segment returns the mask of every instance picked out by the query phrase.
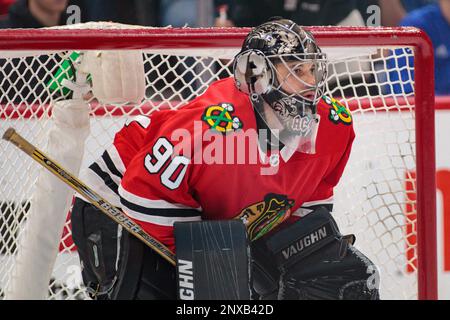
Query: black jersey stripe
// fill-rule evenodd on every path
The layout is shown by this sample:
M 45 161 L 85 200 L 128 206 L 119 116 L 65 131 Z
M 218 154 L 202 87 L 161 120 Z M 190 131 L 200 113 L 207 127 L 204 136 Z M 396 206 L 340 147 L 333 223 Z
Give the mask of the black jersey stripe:
M 114 163 L 109 154 L 107 151 L 105 151 L 102 156 L 101 156 L 106 165 L 110 172 L 121 179 L 122 179 L 123 175 L 122 174 L 117 168 Z
M 333 208 L 333 204 L 329 203 L 325 203 L 321 204 L 317 204 L 310 206 L 301 206 L 301 208 L 305 209 L 316 210 L 320 207 L 325 207 L 328 211 L 332 212 Z
M 160 209 L 162 208 L 149 208 L 138 205 L 130 202 L 120 196 L 120 201 L 123 206 L 135 212 L 147 215 L 153 216 L 157 216 L 173 218 L 180 217 L 196 217 L 200 216 L 199 211 L 194 209 L 188 208 L 184 209 L 174 208 Z
M 101 169 L 99 165 L 95 162 L 89 166 L 90 171 L 91 170 L 103 180 L 106 186 L 110 189 L 116 194 L 118 195 L 118 186 L 113 180 L 109 174 Z

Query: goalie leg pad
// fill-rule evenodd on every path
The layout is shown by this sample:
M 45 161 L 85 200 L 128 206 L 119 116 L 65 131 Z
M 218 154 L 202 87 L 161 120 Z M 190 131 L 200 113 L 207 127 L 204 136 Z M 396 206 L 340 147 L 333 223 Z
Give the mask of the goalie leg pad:
M 120 255 L 120 264 L 117 278 L 118 279 L 110 296 L 112 300 L 176 300 L 176 283 L 175 268 L 157 253 L 149 248 L 138 239 L 127 232 L 124 232 L 123 239 Z
M 228 220 L 226 221 L 203 221 L 175 223 L 174 229 L 176 248 L 178 284 L 178 290 L 179 298 L 185 300 L 197 299 L 212 300 L 250 300 L 249 273 L 249 250 L 246 230 L 244 224 L 239 220 Z
M 108 292 L 111 290 L 116 280 L 116 276 L 118 260 L 118 249 L 121 238 L 121 227 L 112 220 L 90 204 L 78 198 L 76 198 L 72 211 L 71 219 L 72 227 L 72 236 L 77 248 L 82 268 L 82 273 L 83 281 L 87 288 L 92 298 L 99 299 L 107 299 Z
M 82 266 L 83 281 L 91 297 L 98 300 L 153 300 L 176 299 L 175 268 L 158 254 L 146 246 L 138 239 L 125 230 L 118 232 L 119 225 L 90 204 L 77 198 L 74 204 L 71 218 L 73 239 L 77 247 Z

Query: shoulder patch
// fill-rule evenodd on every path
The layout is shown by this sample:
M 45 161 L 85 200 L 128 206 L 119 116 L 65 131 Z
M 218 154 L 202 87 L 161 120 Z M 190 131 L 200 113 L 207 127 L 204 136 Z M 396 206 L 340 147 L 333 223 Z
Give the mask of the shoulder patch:
M 339 101 L 331 97 L 325 96 L 323 96 L 322 99 L 329 107 L 329 114 L 328 119 L 335 124 L 337 124 L 341 123 L 345 125 L 349 125 L 352 124 L 352 116 L 350 111 Z
M 208 106 L 205 110 L 202 116 L 202 121 L 204 121 L 211 129 L 224 134 L 231 131 L 235 131 L 239 129 L 243 128 L 243 124 L 238 117 L 233 115 L 234 111 L 233 105 L 229 103 L 219 103 L 219 104 Z

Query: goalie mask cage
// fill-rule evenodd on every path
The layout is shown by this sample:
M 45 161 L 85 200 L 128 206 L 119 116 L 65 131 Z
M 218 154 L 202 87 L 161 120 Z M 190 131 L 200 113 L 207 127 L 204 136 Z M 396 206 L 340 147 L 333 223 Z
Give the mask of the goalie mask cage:
M 335 192 L 334 214 L 342 232 L 356 234 L 356 246 L 378 266 L 380 277 L 374 275 L 370 281 L 380 281 L 381 299 L 436 299 L 437 295 L 434 118 L 433 52 L 430 41 L 422 31 L 412 28 L 309 27 L 319 44 L 329 56 L 330 62 L 326 94 L 335 97 L 352 110 L 356 138 L 346 170 Z M 10 125 L 44 152 L 49 150 L 49 133 L 55 124 L 51 116 L 54 103 L 67 98 L 66 92 L 60 88 L 51 91 L 49 84 L 59 70 L 70 70 L 63 67 L 72 53 L 87 50 L 141 50 L 146 74 L 146 98 L 139 105 L 125 104 L 104 105 L 92 102 L 90 106 L 90 131 L 85 143 L 86 127 L 80 132 L 81 150 L 75 151 L 75 157 L 83 154 L 82 167 L 86 166 L 101 154 L 112 141 L 114 134 L 130 116 L 149 114 L 163 108 L 177 108 L 203 92 L 212 81 L 229 76 L 232 58 L 238 51 L 249 29 L 232 28 L 228 29 L 148 28 L 98 23 L 34 30 L 0 30 L 0 121 L 2 134 Z M 42 191 L 46 185 L 35 186 L 42 168 L 10 144 L 2 140 L 0 146 L 0 296 L 7 299 L 27 298 L 84 299 L 89 298 L 81 283 L 80 265 L 70 234 L 70 221 L 67 217 L 72 195 L 65 187 Z M 65 190 L 63 205 L 54 205 L 60 200 L 59 190 Z M 56 144 L 49 155 L 59 161 Z M 414 71 L 415 81 L 400 74 Z M 338 137 L 330 137 L 329 143 L 340 143 Z M 70 131 L 67 136 L 72 138 L 76 131 Z

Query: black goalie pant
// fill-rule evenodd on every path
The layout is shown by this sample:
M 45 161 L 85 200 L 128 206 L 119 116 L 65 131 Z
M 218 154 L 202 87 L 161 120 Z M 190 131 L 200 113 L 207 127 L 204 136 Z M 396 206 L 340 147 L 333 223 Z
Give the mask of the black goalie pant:
M 140 300 L 161 299 L 176 299 L 176 291 L 175 268 L 153 251 L 92 205 L 82 200 L 77 197 L 73 207 L 71 219 L 73 240 L 77 247 L 82 269 L 83 282 L 86 286 L 91 297 L 98 300 L 115 299 L 135 299 Z

